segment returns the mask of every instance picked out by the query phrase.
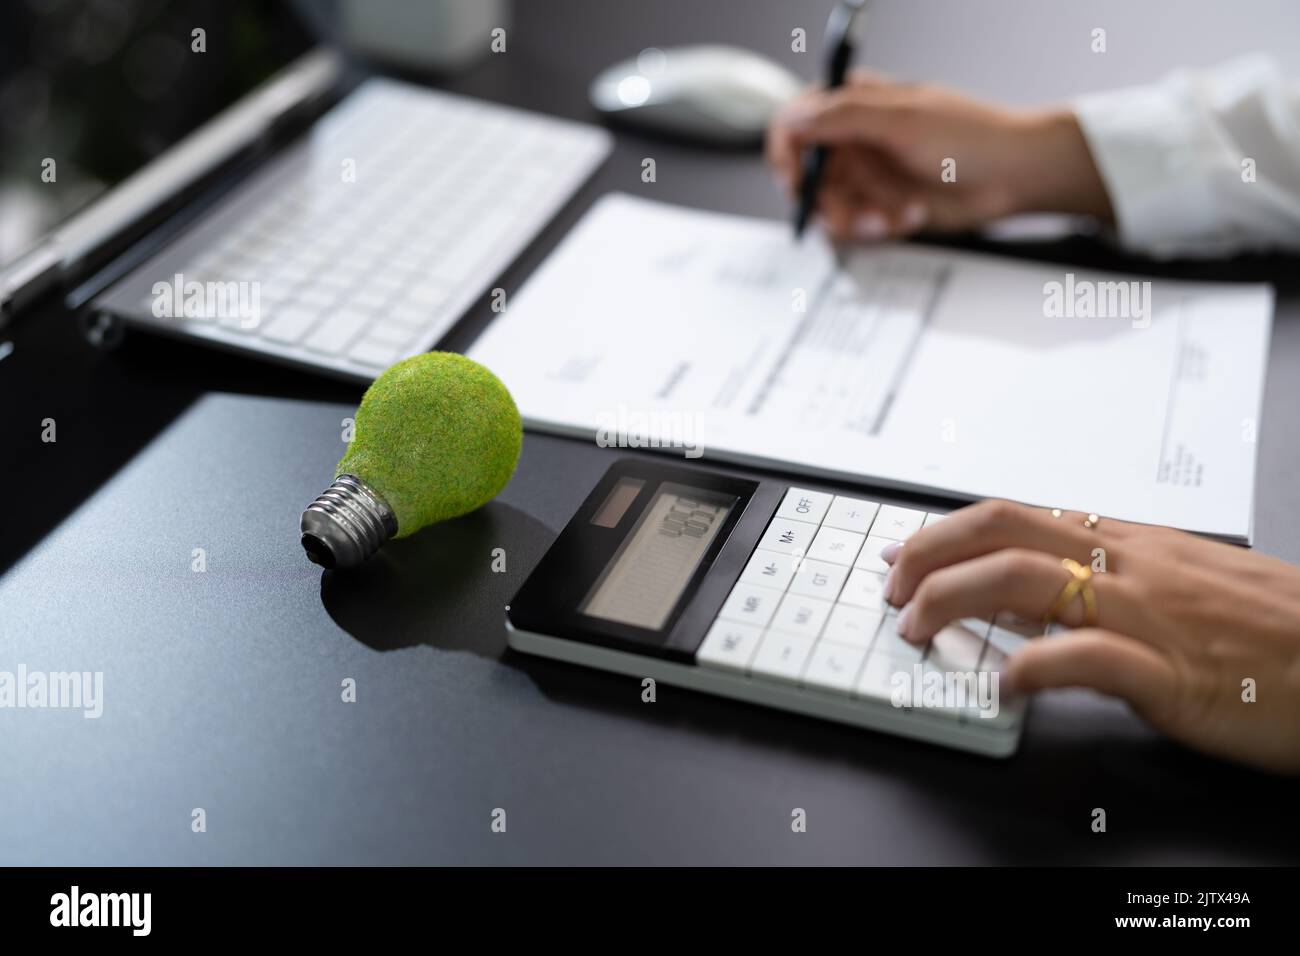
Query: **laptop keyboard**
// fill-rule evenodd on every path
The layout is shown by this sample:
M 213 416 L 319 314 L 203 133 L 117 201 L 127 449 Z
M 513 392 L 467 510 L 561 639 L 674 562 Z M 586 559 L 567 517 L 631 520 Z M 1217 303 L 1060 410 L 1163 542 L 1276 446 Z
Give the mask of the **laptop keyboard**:
M 169 322 L 187 332 L 298 362 L 371 379 L 394 361 L 431 348 L 557 211 L 608 152 L 608 136 L 603 130 L 385 80 L 371 80 L 320 119 L 302 142 L 240 189 L 184 243 L 189 255 L 162 271 L 155 260 L 151 279 L 171 282 L 173 271 L 192 281 L 246 291 L 257 284 L 258 315 L 230 307 L 230 298 L 189 302 L 182 316 L 157 318 L 152 293 L 142 304 L 155 322 Z
M 969 619 L 948 625 L 923 647 L 908 643 L 896 631 L 897 612 L 882 597 L 887 566 L 878 556 L 882 548 L 942 519 L 942 515 L 791 487 L 786 494 L 695 656 L 699 665 L 735 671 L 758 680 L 778 681 L 825 693 L 888 704 L 893 702 L 897 676 L 901 671 L 913 685 L 915 673 L 964 674 L 998 670 L 1004 660 L 1027 640 L 1026 632 L 1034 630 L 999 614 L 996 621 Z M 1009 727 L 1023 714 L 1024 699 L 1002 700 L 996 717 L 977 716 L 974 706 L 927 708 L 929 712 L 997 729 Z

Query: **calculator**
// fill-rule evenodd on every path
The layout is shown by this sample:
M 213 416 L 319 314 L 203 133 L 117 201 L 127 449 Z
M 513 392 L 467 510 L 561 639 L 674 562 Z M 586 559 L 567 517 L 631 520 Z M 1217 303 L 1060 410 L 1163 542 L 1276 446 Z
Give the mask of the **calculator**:
M 509 646 L 524 652 L 992 756 L 1008 756 L 1017 748 L 1025 713 L 1025 699 L 995 693 L 1001 665 L 1028 637 L 1004 620 L 967 619 L 949 624 L 923 648 L 904 641 L 896 631 L 897 612 L 882 599 L 886 565 L 878 554 L 891 541 L 900 541 L 943 516 L 828 490 L 737 477 L 697 467 L 626 457 L 610 467 L 507 607 Z

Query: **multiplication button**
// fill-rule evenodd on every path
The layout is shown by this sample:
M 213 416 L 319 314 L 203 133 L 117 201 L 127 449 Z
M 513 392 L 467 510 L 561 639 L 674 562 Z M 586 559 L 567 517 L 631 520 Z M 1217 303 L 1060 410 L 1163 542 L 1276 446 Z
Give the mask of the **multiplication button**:
M 905 540 L 920 529 L 926 516 L 925 512 L 892 505 L 881 505 L 871 530 L 871 535 L 900 541 Z

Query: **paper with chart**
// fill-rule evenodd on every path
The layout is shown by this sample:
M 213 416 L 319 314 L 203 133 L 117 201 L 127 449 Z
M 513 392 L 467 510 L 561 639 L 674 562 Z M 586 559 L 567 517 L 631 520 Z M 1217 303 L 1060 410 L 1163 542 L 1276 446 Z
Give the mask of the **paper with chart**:
M 968 498 L 1001 497 L 1249 540 L 1252 520 L 1255 450 L 1272 313 L 1272 290 L 1266 285 L 1207 284 L 1106 274 L 912 245 L 852 249 L 841 262 L 818 236 L 795 244 L 786 223 L 696 211 L 615 194 L 598 202 L 469 352 L 505 381 L 530 427 L 634 446 L 665 446 L 676 454 L 773 466 L 798 473 Z

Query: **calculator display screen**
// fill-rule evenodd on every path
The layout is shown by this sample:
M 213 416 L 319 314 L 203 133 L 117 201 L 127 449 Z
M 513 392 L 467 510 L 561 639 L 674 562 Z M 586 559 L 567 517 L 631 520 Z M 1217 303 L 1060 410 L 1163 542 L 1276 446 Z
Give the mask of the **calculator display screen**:
M 667 481 L 662 484 L 581 605 L 582 614 L 658 631 L 670 616 L 736 501 L 734 496 L 694 488 Z

